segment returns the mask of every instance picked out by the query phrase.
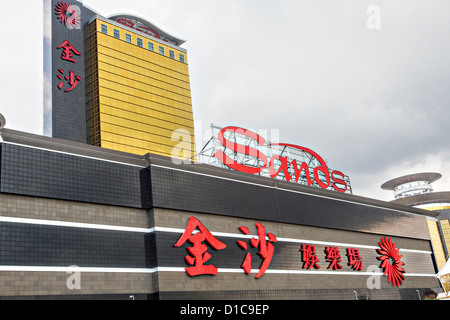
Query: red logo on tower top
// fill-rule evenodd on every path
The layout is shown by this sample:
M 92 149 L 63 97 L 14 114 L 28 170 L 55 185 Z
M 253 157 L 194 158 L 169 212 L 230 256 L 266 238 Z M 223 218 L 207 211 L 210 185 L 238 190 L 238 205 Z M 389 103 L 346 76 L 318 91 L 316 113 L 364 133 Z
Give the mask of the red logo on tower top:
M 392 285 L 399 287 L 399 285 L 402 285 L 402 281 L 405 279 L 403 274 L 405 271 L 402 267 L 405 263 L 401 261 L 402 255 L 399 255 L 399 249 L 396 248 L 395 242 L 392 242 L 391 238 L 383 237 L 385 238 L 381 238 L 381 242 L 379 242 L 380 249 L 375 250 L 382 256 L 376 258 L 382 261 L 381 266 L 384 270 L 384 274 L 388 276 L 388 282 L 392 281 Z
M 66 2 L 58 2 L 55 7 L 55 13 L 58 17 L 57 18 L 61 20 L 62 23 L 70 29 L 80 29 L 81 25 L 81 16 L 80 9 L 79 7 L 75 5 L 69 4 Z

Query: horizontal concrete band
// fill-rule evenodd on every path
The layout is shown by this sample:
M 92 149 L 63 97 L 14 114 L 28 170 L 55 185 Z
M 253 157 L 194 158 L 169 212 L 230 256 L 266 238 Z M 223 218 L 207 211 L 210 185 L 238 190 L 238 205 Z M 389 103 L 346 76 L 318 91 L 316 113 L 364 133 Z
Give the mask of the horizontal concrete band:
M 144 273 L 169 272 L 186 272 L 185 268 L 179 267 L 167 267 L 145 268 L 108 268 L 86 267 L 69 266 L 67 267 L 41 266 L 0 266 L 0 272 L 58 272 L 73 273 L 77 272 L 84 273 Z M 327 275 L 340 276 L 344 275 L 361 276 L 382 276 L 383 272 L 351 272 L 329 271 L 305 270 L 269 270 L 264 273 L 271 274 L 300 274 L 323 275 Z M 218 273 L 244 273 L 243 269 L 229 268 L 218 268 Z M 436 277 L 436 274 L 405 273 L 404 276 L 409 277 Z M 259 269 L 252 269 L 250 273 L 258 273 Z
M 84 228 L 102 230 L 133 232 L 142 233 L 165 232 L 183 234 L 185 230 L 178 228 L 155 227 L 149 228 L 140 228 L 121 226 L 94 224 L 70 222 L 38 219 L 20 218 L 0 216 L 0 222 L 43 225 L 80 228 Z M 365 245 L 334 242 L 327 242 L 315 240 L 303 239 L 298 239 L 277 237 L 278 242 L 304 243 L 313 244 L 339 246 L 345 246 L 358 248 L 375 249 L 379 248 L 376 246 Z M 249 239 L 253 237 L 257 237 L 257 235 L 247 235 L 235 233 L 229 233 L 217 232 L 211 231 L 212 234 L 217 237 L 227 237 L 245 239 Z M 429 251 L 408 249 L 400 249 L 400 252 L 410 252 L 426 254 L 433 254 Z M 196 229 L 193 233 L 199 232 Z

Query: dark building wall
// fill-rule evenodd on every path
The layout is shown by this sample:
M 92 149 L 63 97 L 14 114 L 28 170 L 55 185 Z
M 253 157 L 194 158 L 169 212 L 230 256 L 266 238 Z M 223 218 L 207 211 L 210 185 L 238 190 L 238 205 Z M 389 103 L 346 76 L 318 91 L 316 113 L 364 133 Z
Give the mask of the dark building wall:
M 0 186 L 1 192 L 59 199 L 133 207 L 138 208 L 142 207 L 141 198 L 141 176 L 140 172 L 143 168 L 111 162 L 76 156 L 68 154 L 9 144 L 2 144 L 1 179 Z
M 0 295 L 4 297 L 67 297 L 74 294 L 85 298 L 106 297 L 126 297 L 132 294 L 141 297 L 167 299 L 217 298 L 274 299 L 288 296 L 293 299 L 352 298 L 355 290 L 372 299 L 414 297 L 415 289 L 424 292 L 440 286 L 435 278 L 428 233 L 426 227 L 426 216 L 432 213 L 360 197 L 306 187 L 203 165 L 175 165 L 168 158 L 151 156 L 142 157 L 72 142 L 2 129 L 0 181 L 0 253 L 0 266 L 8 271 L 0 271 L 0 286 L 4 289 Z M 409 274 L 427 273 L 423 276 L 407 276 L 401 288 L 396 289 L 383 278 L 379 292 L 367 289 L 367 274 L 353 273 L 344 259 L 341 274 L 306 274 L 301 271 L 300 243 L 316 241 L 322 270 L 326 271 L 324 252 L 326 243 L 338 243 L 344 258 L 346 244 L 359 245 L 364 261 L 364 271 L 371 265 L 379 265 L 375 250 L 382 236 L 392 237 L 399 248 L 407 249 L 402 255 Z M 196 217 L 228 247 L 226 251 L 214 251 L 209 262 L 227 270 L 215 276 L 189 277 L 185 271 L 188 242 L 175 249 L 174 245 L 183 232 L 190 216 Z M 254 279 L 254 274 L 247 275 L 240 269 L 245 252 L 235 244 L 241 235 L 238 226 L 248 226 L 254 236 L 256 223 L 261 223 L 277 237 L 274 256 L 267 273 L 260 279 Z M 71 264 L 84 268 L 82 291 L 71 291 L 66 287 L 67 269 Z M 251 248 L 252 268 L 258 269 L 261 263 L 256 248 Z M 100 268 L 97 273 L 88 268 Z
M 438 287 L 437 280 L 429 275 L 434 273 L 431 260 L 429 241 L 398 237 L 394 238 L 398 247 L 415 251 L 401 252 L 407 273 L 403 285 L 394 289 L 384 276 L 380 278 L 380 289 L 369 290 L 367 286 L 369 274 L 364 273 L 370 265 L 379 265 L 375 251 L 380 235 L 233 217 L 175 210 L 159 209 L 147 210 L 7 194 L 0 193 L 0 267 L 7 269 L 0 272 L 1 298 L 16 297 L 88 299 L 103 298 L 127 299 L 131 294 L 143 298 L 180 299 L 353 299 L 355 290 L 362 296 L 372 299 L 417 299 L 416 289 L 422 294 Z M 212 256 L 208 262 L 223 270 L 215 276 L 189 277 L 185 271 L 188 242 L 178 248 L 174 246 L 192 215 L 197 218 L 212 232 L 228 233 L 235 236 L 216 235 L 218 239 L 227 245 L 227 249 L 219 251 L 208 249 Z M 238 229 L 242 225 L 249 227 L 251 236 L 256 233 L 255 225 L 262 221 L 267 231 L 276 235 L 275 254 L 267 272 L 259 279 L 254 279 L 255 273 L 245 274 L 240 268 L 246 253 L 235 242 L 240 239 L 245 241 Z M 303 273 L 294 273 L 302 270 L 300 245 L 309 241 L 323 241 L 324 245 L 316 245 L 321 269 Z M 341 249 L 343 269 L 326 273 L 328 264 L 323 254 L 325 243 L 342 242 Z M 352 271 L 346 263 L 344 243 L 370 247 L 359 250 L 365 262 L 363 271 Z M 70 290 L 67 286 L 67 279 L 71 275 L 69 266 L 83 267 L 80 290 Z M 250 248 L 253 269 L 259 270 L 261 262 L 256 248 Z M 408 275 L 422 272 L 423 277 Z M 304 239 L 297 243 L 287 239 Z M 315 271 L 325 271 L 322 275 Z
M 386 277 L 380 276 L 380 288 L 369 290 L 367 283 L 371 274 L 366 272 L 369 267 L 376 267 L 380 265 L 375 248 L 380 240 L 380 235 L 316 227 L 296 225 L 233 217 L 162 209 L 153 209 L 151 213 L 157 226 L 167 231 L 155 231 L 157 260 L 159 266 L 178 268 L 182 271 L 161 270 L 158 274 L 160 298 L 165 299 L 336 299 L 355 299 L 355 290 L 360 297 L 372 299 L 417 299 L 417 290 L 423 293 L 440 287 L 434 275 L 430 246 L 428 241 L 398 237 L 394 237 L 397 247 L 410 250 L 401 251 L 406 272 L 405 280 L 400 288 L 393 287 Z M 212 256 L 208 263 L 222 269 L 217 275 L 190 277 L 182 269 L 187 266 L 183 259 L 188 255 L 189 242 L 178 248 L 173 247 L 181 235 L 177 230 L 183 230 L 186 226 L 190 216 L 197 218 L 213 233 L 229 234 L 216 237 L 228 246 L 222 250 L 214 250 L 209 247 L 208 251 Z M 252 254 L 252 269 L 259 270 L 262 259 L 257 255 L 258 248 L 243 250 L 236 244 L 237 239 L 246 241 L 238 229 L 239 226 L 248 226 L 251 235 L 256 235 L 256 222 L 261 222 L 267 232 L 273 233 L 279 239 L 275 244 L 275 252 L 268 270 L 261 278 L 255 279 L 256 271 L 248 275 L 238 271 L 248 251 Z M 315 240 L 324 244 L 316 244 L 316 248 L 320 269 L 302 270 L 302 258 L 300 250 L 302 243 L 313 243 Z M 333 244 L 339 247 L 342 258 L 342 269 L 333 271 L 327 268 L 329 264 L 325 259 L 324 247 Z M 346 246 L 359 246 L 363 264 L 363 271 L 354 271 L 347 265 Z M 413 276 L 414 272 L 425 276 Z
M 373 203 L 365 199 L 352 196 L 342 195 L 329 191 L 319 192 L 312 188 L 255 176 L 237 174 L 230 171 L 218 169 L 214 170 L 194 165 L 174 166 L 170 161 L 153 158 L 151 169 L 152 198 L 154 207 L 190 211 L 296 224 L 372 233 L 389 234 L 414 238 L 429 239 L 429 235 L 424 216 L 412 214 L 406 210 L 413 209 L 400 206 L 384 206 L 383 202 Z
M 429 234 L 423 216 L 411 214 L 406 211 L 392 208 L 372 205 L 357 201 L 356 197 L 339 198 L 336 193 L 327 191 L 321 195 L 297 186 L 292 187 L 266 178 L 235 175 L 231 172 L 194 165 L 175 166 L 169 159 L 153 158 L 149 160 L 150 167 L 74 155 L 68 152 L 55 152 L 40 148 L 4 143 L 0 146 L 2 150 L 0 192 L 139 208 L 156 207 L 289 223 L 325 227 L 337 229 L 393 235 L 424 239 L 429 239 Z
M 68 3 L 56 0 L 44 0 L 44 41 L 44 133 L 48 136 L 73 141 L 86 143 L 86 115 L 85 92 L 85 61 L 84 28 L 89 20 L 96 14 L 77 1 L 71 3 L 79 8 L 81 21 L 78 28 L 69 28 L 60 20 L 56 14 L 55 9 L 58 3 Z M 67 40 L 81 55 L 73 55 L 76 62 L 68 61 L 61 58 L 62 49 L 56 49 L 63 44 Z M 69 92 L 64 91 L 72 87 L 69 84 L 71 71 L 81 79 L 73 90 Z M 63 88 L 59 90 L 58 85 L 63 81 Z M 69 75 L 69 80 L 64 78 Z M 64 73 L 58 71 L 63 69 Z M 59 75 L 63 79 L 58 79 Z

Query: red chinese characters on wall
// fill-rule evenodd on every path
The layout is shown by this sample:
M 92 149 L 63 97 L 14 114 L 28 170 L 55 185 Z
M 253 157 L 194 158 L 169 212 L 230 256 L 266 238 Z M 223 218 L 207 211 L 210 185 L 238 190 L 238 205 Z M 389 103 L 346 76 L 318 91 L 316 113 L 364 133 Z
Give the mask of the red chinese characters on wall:
M 305 269 L 320 269 L 320 265 L 317 263 L 321 262 L 316 253 L 316 249 L 315 245 L 306 244 L 302 244 L 300 250 L 302 253 L 301 257 L 303 264 L 302 268 Z M 327 269 L 338 270 L 344 268 L 340 264 L 342 261 L 341 254 L 338 246 L 327 246 L 324 251 L 325 255 L 325 259 L 329 264 Z M 359 249 L 351 248 L 346 249 L 348 260 L 348 264 L 355 271 L 359 271 L 363 270 L 363 261 L 359 253 Z
M 57 70 L 60 73 L 55 76 L 61 81 L 57 86 L 59 90 L 63 90 L 64 87 L 68 88 L 63 92 L 69 92 L 75 89 L 78 85 L 81 79 L 80 75 L 76 75 L 74 71 L 70 69 L 67 73 L 64 69 L 61 68 Z M 56 48 L 61 51 L 61 60 L 66 61 L 73 63 L 77 62 L 74 56 L 80 56 L 81 52 L 76 49 L 69 41 L 65 40 L 61 45 Z
M 328 267 L 328 269 L 339 270 L 337 269 L 342 269 L 342 267 L 339 263 L 342 261 L 341 258 L 339 248 L 334 246 L 327 246 L 325 249 L 326 257 L 326 261 L 330 263 Z
M 220 241 L 195 217 L 190 217 L 186 229 L 173 247 L 179 247 L 188 242 L 193 245 L 187 248 L 189 255 L 185 257 L 187 263 L 194 266 L 185 268 L 186 272 L 189 276 L 208 275 L 216 275 L 218 271 L 214 265 L 204 265 L 211 258 L 211 254 L 207 252 L 208 247 L 202 243 L 205 242 L 214 250 L 222 250 L 226 248 L 226 245 Z M 256 223 L 258 238 L 252 237 L 250 240 L 251 247 L 259 249 L 258 254 L 262 261 L 259 271 L 255 277 L 257 279 L 263 276 L 268 268 L 272 260 L 275 249 L 273 243 L 277 242 L 276 236 L 271 233 L 266 233 L 265 227 L 260 223 Z M 250 274 L 251 270 L 251 253 L 247 252 L 243 263 L 241 266 L 246 274 Z M 247 243 L 240 240 L 236 243 L 241 249 L 246 250 L 248 249 Z M 249 228 L 242 226 L 238 229 L 247 236 L 249 233 Z M 196 228 L 200 232 L 194 232 Z
M 174 246 L 179 247 L 187 241 L 193 245 L 187 249 L 190 255 L 186 256 L 186 261 L 189 265 L 193 265 L 193 267 L 189 267 L 185 269 L 187 274 L 190 276 L 205 275 L 214 275 L 218 273 L 217 268 L 213 265 L 205 265 L 204 263 L 208 261 L 212 256 L 207 251 L 207 246 L 202 243 L 205 241 L 215 250 L 221 250 L 226 248 L 226 245 L 213 236 L 205 226 L 197 219 L 193 217 L 190 217 L 187 227 L 182 235 Z M 194 230 L 198 228 L 199 232 L 194 234 Z
M 276 236 L 271 233 L 267 233 L 268 241 L 266 241 L 266 236 L 265 227 L 260 223 L 256 224 L 258 239 L 252 237 L 250 241 L 250 245 L 254 248 L 259 247 L 258 255 L 263 259 L 258 274 L 254 277 L 257 279 L 261 277 L 265 272 L 268 268 L 270 264 L 273 257 L 274 251 L 274 245 L 272 244 L 277 242 Z M 243 268 L 246 274 L 250 274 L 251 270 L 251 260 L 252 258 L 250 253 L 247 254 L 241 267 Z M 248 247 L 246 242 L 240 240 L 236 242 L 240 248 L 246 251 Z M 247 236 L 249 234 L 249 230 L 246 226 L 242 226 L 238 229 Z
M 356 271 L 360 271 L 363 270 L 363 262 L 359 252 L 359 249 L 351 248 L 347 248 L 348 265 L 351 266 L 352 269 Z
M 213 275 L 218 274 L 218 267 L 209 262 L 213 255 L 209 252 L 225 250 L 228 246 L 219 240 L 195 217 L 190 217 L 186 227 L 184 231 L 173 247 L 179 247 L 188 242 L 190 246 L 186 248 L 188 254 L 184 259 L 189 266 L 184 269 L 188 276 Z M 302 269 L 321 269 L 320 263 L 328 263 L 327 270 L 343 270 L 343 257 L 347 256 L 347 265 L 354 271 L 363 271 L 363 261 L 359 248 L 346 248 L 342 255 L 338 245 L 326 245 L 322 253 L 316 251 L 316 244 L 304 244 L 300 246 L 300 258 L 303 263 Z M 254 258 L 261 260 L 260 266 L 255 278 L 259 279 L 266 273 L 273 259 L 276 248 L 277 238 L 274 234 L 267 232 L 265 226 L 260 223 L 256 223 L 257 237 L 249 236 L 251 230 L 246 226 L 237 227 L 248 240 L 239 240 L 235 242 L 240 249 L 247 251 L 251 248 L 258 248 L 257 257 L 250 252 L 246 253 L 241 266 L 244 273 L 248 275 L 252 272 L 252 262 Z M 402 267 L 405 263 L 401 261 L 402 257 L 391 238 L 383 237 L 379 243 L 379 248 L 375 251 L 382 256 L 376 258 L 382 262 L 381 266 L 388 277 L 388 282 L 392 282 L 393 287 L 402 285 L 405 271 Z
M 314 267 L 316 269 L 320 269 L 320 267 L 317 263 L 321 261 L 317 258 L 316 252 L 315 245 L 310 245 L 302 244 L 300 251 L 302 252 L 303 269 L 310 269 Z

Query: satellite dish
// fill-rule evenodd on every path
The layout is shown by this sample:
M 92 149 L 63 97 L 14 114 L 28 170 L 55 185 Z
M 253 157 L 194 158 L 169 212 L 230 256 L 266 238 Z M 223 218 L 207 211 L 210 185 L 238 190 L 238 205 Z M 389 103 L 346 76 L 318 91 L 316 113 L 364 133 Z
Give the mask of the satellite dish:
M 6 124 L 6 120 L 2 114 L 0 114 L 0 129 L 4 128 Z

